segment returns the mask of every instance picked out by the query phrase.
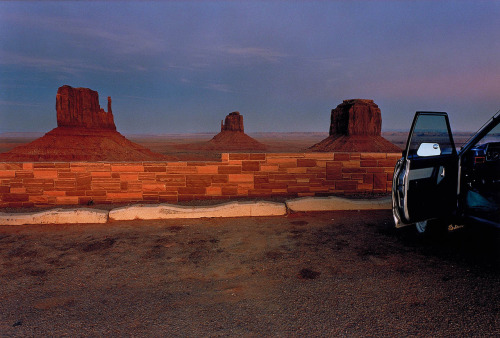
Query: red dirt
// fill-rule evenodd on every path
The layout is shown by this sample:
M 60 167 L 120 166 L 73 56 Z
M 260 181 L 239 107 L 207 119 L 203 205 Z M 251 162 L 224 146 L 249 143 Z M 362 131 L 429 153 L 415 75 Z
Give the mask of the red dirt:
M 309 148 L 310 150 L 318 152 L 328 152 L 332 151 L 341 152 L 385 152 L 389 153 L 394 152 L 401 152 L 402 149 L 387 140 L 381 136 L 365 135 L 332 135 Z
M 263 144 L 254 139 L 243 132 L 237 131 L 222 131 L 216 135 L 209 141 L 205 143 L 191 144 L 183 145 L 182 148 L 186 149 L 209 150 L 234 151 L 264 151 L 268 148 Z
M 113 130 L 79 128 L 57 127 L 40 138 L 28 144 L 19 146 L 8 152 L 0 154 L 0 161 L 167 161 L 178 160 L 174 157 L 155 153 L 144 147 L 138 144 L 131 142 L 118 132 Z

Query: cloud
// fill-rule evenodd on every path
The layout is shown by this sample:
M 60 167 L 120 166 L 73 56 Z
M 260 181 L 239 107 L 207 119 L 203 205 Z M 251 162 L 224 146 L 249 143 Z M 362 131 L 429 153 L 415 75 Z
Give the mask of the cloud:
M 265 64 L 278 64 L 283 60 L 289 56 L 289 55 L 270 48 L 251 46 L 231 46 L 229 45 L 219 46 L 211 44 L 209 40 L 200 45 L 198 44 L 187 45 L 180 47 L 175 51 L 171 50 L 164 54 L 169 58 L 168 64 L 162 68 L 168 70 L 182 70 L 196 72 L 223 69 L 233 69 L 244 66 L 245 68 Z
M 92 63 L 86 63 L 79 60 L 69 59 L 58 59 L 55 57 L 35 57 L 24 55 L 20 53 L 15 53 L 0 51 L 0 64 L 34 68 L 44 71 L 53 71 L 72 74 L 74 75 L 80 73 L 90 71 L 102 72 L 121 73 L 125 71 L 123 69 L 113 68 L 99 65 Z
M 42 13 L 32 14 L 19 14 L 11 13 L 8 15 L 2 16 L 2 20 L 16 24 L 30 30 L 41 32 L 47 31 L 56 33 L 64 39 L 65 47 L 73 46 L 73 48 L 82 49 L 92 49 L 96 50 L 104 48 L 108 52 L 112 52 L 116 54 L 143 54 L 156 55 L 166 50 L 165 41 L 156 34 L 148 30 L 142 29 L 136 25 L 117 25 L 113 26 L 106 22 L 99 21 L 92 17 L 86 17 L 83 19 L 73 16 L 67 17 L 48 15 Z
M 256 47 L 231 47 L 228 46 L 218 49 L 223 53 L 233 56 L 247 58 L 251 58 L 264 61 L 271 62 L 277 62 L 288 55 L 268 48 Z

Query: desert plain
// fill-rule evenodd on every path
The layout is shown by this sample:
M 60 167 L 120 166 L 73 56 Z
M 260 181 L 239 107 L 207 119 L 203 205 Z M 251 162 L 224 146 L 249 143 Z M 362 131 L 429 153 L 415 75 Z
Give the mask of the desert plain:
M 208 149 L 203 145 L 214 136 L 217 132 L 207 132 L 205 133 L 187 133 L 156 135 L 138 134 L 124 134 L 128 139 L 145 147 L 154 152 L 166 155 L 174 156 L 180 161 L 219 161 L 222 152 L 230 152 L 216 149 Z M 324 139 L 328 136 L 328 132 L 269 132 L 251 133 L 248 135 L 267 146 L 267 153 L 285 153 L 308 152 L 308 148 Z M 4 133 L 0 134 L 0 153 L 6 152 L 16 147 L 30 142 L 40 137 L 45 133 Z M 402 149 L 406 146 L 408 132 L 404 131 L 386 131 L 381 134 L 386 139 Z M 456 146 L 459 147 L 473 134 L 470 132 L 459 132 L 454 134 Z M 263 152 L 259 150 L 257 152 Z

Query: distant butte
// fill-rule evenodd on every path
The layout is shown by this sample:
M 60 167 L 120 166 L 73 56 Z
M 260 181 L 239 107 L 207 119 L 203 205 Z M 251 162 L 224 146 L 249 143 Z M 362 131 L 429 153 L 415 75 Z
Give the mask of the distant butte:
M 378 106 L 373 100 L 361 99 L 353 99 L 349 100 L 345 100 L 334 109 L 331 110 L 331 121 L 329 133 L 329 137 L 309 148 L 310 150 L 318 152 L 384 152 L 388 153 L 393 152 L 401 152 L 401 149 L 381 136 L 381 124 L 382 122 L 381 111 Z
M 87 88 L 73 88 L 65 84 L 57 90 L 56 101 L 57 123 L 58 127 L 77 127 L 95 129 L 103 129 L 116 130 L 111 107 L 111 97 L 108 97 L 108 112 L 104 111 L 100 106 L 98 92 L 92 90 Z
M 111 98 L 108 96 L 108 112 L 104 111 L 100 106 L 97 92 L 87 88 L 73 88 L 66 85 L 59 88 L 56 97 L 57 127 L 33 142 L 15 148 L 8 152 L 0 154 L 0 161 L 106 161 L 143 161 L 176 160 L 176 158 L 152 152 L 148 149 L 130 141 L 117 132 L 111 107 Z
M 221 131 L 210 140 L 205 142 L 186 144 L 176 146 L 176 148 L 185 150 L 187 149 L 191 151 L 195 150 L 207 152 L 213 151 L 218 152 L 236 152 L 240 151 L 249 152 L 259 152 L 267 150 L 266 146 L 244 133 L 243 117 L 240 113 L 235 111 L 227 115 L 225 119 L 221 121 Z
M 257 151 L 261 151 L 266 150 L 266 146 L 244 133 L 243 116 L 238 112 L 233 112 L 226 116 L 224 122 L 221 122 L 221 131 L 210 140 L 207 142 L 206 147 L 213 149 L 232 151 L 238 150 Z
M 225 131 L 229 131 L 244 132 L 243 117 L 239 112 L 233 112 L 226 116 L 225 121 L 221 121 L 221 132 Z

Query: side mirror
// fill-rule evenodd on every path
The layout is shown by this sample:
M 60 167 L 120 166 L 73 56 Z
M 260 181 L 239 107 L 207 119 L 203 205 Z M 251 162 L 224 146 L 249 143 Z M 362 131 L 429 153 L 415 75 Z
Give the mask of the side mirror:
M 435 143 L 421 143 L 417 151 L 417 155 L 422 157 L 437 156 L 441 154 L 441 150 L 439 144 Z

